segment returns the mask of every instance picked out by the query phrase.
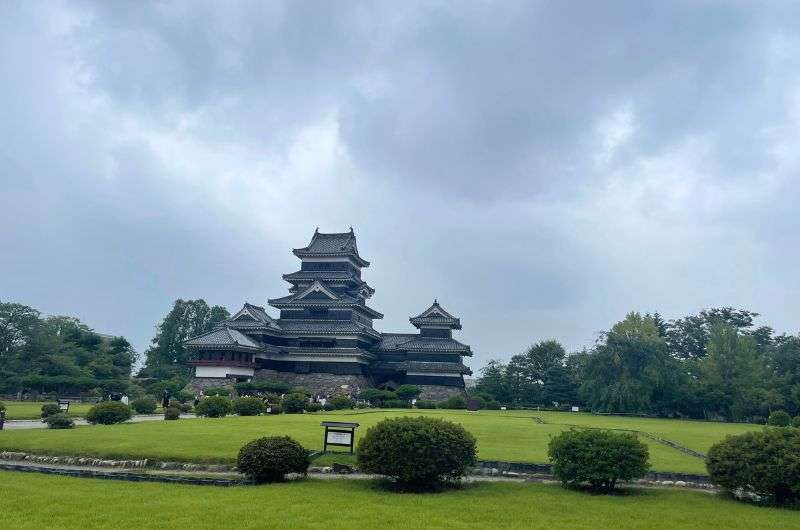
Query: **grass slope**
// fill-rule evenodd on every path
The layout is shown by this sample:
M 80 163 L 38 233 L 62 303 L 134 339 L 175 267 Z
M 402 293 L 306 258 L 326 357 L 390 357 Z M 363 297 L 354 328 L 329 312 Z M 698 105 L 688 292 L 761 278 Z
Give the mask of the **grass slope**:
M 632 490 L 625 495 L 597 496 L 563 489 L 555 485 L 512 483 L 482 483 L 436 494 L 401 494 L 386 492 L 372 481 L 332 480 L 311 480 L 266 486 L 221 488 L 148 483 L 133 483 L 7 472 L 0 472 L 0 510 L 3 527 L 19 529 L 36 528 L 118 528 L 317 528 L 321 529 L 384 528 L 510 528 L 583 529 L 614 528 L 661 529 L 796 528 L 800 521 L 799 512 L 754 507 L 701 492 L 669 490 Z
M 86 455 L 114 458 L 149 458 L 153 459 L 206 462 L 233 462 L 241 445 L 260 436 L 285 434 L 293 437 L 309 448 L 317 450 L 322 448 L 322 429 L 319 424 L 321 420 L 355 421 L 361 424 L 356 435 L 362 435 L 368 427 L 387 417 L 418 414 L 437 416 L 461 423 L 477 437 L 480 459 L 528 462 L 547 462 L 546 451 L 550 436 L 566 428 L 565 423 L 583 423 L 593 426 L 628 428 L 642 427 L 638 422 L 644 421 L 648 431 L 658 433 L 672 439 L 681 438 L 689 441 L 688 446 L 702 450 L 707 448 L 708 440 L 724 438 L 730 427 L 746 430 L 758 429 L 754 426 L 668 420 L 637 420 L 633 418 L 602 417 L 580 414 L 537 413 L 522 411 L 481 411 L 477 413 L 462 411 L 414 411 L 392 410 L 363 413 L 347 412 L 187 420 L 89 427 L 53 431 L 29 430 L 5 431 L 0 434 L 0 450 L 16 450 L 47 454 Z M 705 473 L 703 461 L 642 437 L 650 449 L 653 470 L 695 473 Z M 532 418 L 535 414 L 546 419 L 547 424 L 536 424 Z

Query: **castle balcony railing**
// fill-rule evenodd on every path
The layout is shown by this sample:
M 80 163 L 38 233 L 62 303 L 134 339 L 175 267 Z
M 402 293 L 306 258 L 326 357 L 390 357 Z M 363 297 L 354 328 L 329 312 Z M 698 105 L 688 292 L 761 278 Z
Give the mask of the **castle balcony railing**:
M 240 361 L 226 360 L 195 360 L 190 362 L 194 366 L 204 366 L 227 367 L 255 368 L 255 362 Z

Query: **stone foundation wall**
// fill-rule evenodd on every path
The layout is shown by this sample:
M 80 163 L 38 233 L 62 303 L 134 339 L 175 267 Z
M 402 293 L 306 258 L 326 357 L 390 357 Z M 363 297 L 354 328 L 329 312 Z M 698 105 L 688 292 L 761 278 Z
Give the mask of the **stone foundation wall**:
M 283 382 L 294 387 L 302 387 L 317 395 L 334 395 L 339 394 L 356 395 L 363 390 L 372 386 L 367 377 L 359 375 L 341 375 L 321 373 L 309 373 L 301 374 L 289 372 L 284 372 L 268 369 L 257 369 L 254 376 L 254 380 L 263 379 Z
M 454 395 L 462 395 L 466 394 L 464 388 L 450 386 L 428 385 L 415 385 L 422 391 L 419 397 L 420 400 L 440 401 L 448 398 Z
M 194 378 L 184 389 L 189 392 L 198 393 L 202 390 L 204 391 L 209 388 L 223 387 L 227 387 L 232 389 L 235 382 L 233 379 L 225 378 Z

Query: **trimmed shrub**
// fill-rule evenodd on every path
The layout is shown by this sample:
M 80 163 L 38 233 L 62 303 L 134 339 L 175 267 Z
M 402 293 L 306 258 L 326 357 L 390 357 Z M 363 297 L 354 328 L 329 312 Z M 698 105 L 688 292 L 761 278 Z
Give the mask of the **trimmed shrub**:
M 491 400 L 490 400 L 486 402 L 486 407 L 484 407 L 488 410 L 499 410 L 501 405 L 497 401 Z
M 566 486 L 572 487 L 587 483 L 592 490 L 607 492 L 614 489 L 618 481 L 632 480 L 644 476 L 649 468 L 649 452 L 647 446 L 638 440 L 636 434 L 594 429 L 571 429 L 552 437 L 547 450 L 553 465 L 553 473 Z
M 468 409 L 474 409 L 481 410 L 486 408 L 486 400 L 479 396 L 473 396 L 466 399 L 466 404 Z
M 304 410 L 307 412 L 317 412 L 321 410 L 322 410 L 323 406 L 319 403 L 311 402 L 306 402 L 304 406 Z
M 453 395 L 437 404 L 437 408 L 444 409 L 466 409 L 466 401 L 464 397 L 460 395 Z
M 0 411 L 4 411 L 8 409 L 7 408 L 5 404 L 1 401 L 0 402 Z
M 304 409 L 305 405 L 308 401 L 307 397 L 303 394 L 295 393 L 285 395 L 280 405 L 285 413 L 290 414 L 302 413 Z
M 61 413 L 61 411 L 58 404 L 52 403 L 46 403 L 41 406 L 41 416 L 42 420 L 46 420 L 49 416 Z
M 800 428 L 800 415 L 793 417 L 792 423 L 793 427 L 798 428 Z
M 416 408 L 421 409 L 434 409 L 436 408 L 436 404 L 434 401 L 424 400 L 417 400 L 415 404 Z
M 195 408 L 195 413 L 199 416 L 213 417 L 214 418 L 223 417 L 232 412 L 232 404 L 230 398 L 223 396 L 213 396 L 202 399 Z
M 126 421 L 131 418 L 132 414 L 131 408 L 123 403 L 118 401 L 105 401 L 93 406 L 87 413 L 86 418 L 89 423 L 96 424 L 102 424 L 106 425 L 120 423 Z
M 735 436 L 729 436 L 724 440 L 713 445 L 707 454 L 706 465 L 712 482 L 731 492 L 757 496 L 767 503 L 779 505 L 785 505 L 800 500 L 800 432 L 793 429 L 767 428 L 761 431 L 747 433 Z
M 383 420 L 370 428 L 359 442 L 357 456 L 360 469 L 368 473 L 374 473 L 391 477 L 404 489 L 427 489 L 437 485 L 444 481 L 455 480 L 464 475 L 476 462 L 476 439 L 460 425 L 437 418 L 422 417 L 406 417 Z
M 395 391 L 398 399 L 410 401 L 412 399 L 417 398 L 421 394 L 421 390 L 416 385 L 405 384 L 398 387 Z
M 185 390 L 181 390 L 173 395 L 173 397 L 178 403 L 183 404 L 193 401 L 194 397 L 195 397 L 193 393 Z
M 328 402 L 327 402 L 322 406 L 323 410 L 327 411 L 331 411 L 336 410 L 336 408 L 332 403 Z
M 408 401 L 397 399 L 390 399 L 392 400 L 387 400 L 383 402 L 383 407 L 388 408 L 410 408 L 410 404 Z
M 371 405 L 376 406 L 382 406 L 385 401 L 392 400 L 396 400 L 397 396 L 394 392 L 386 390 L 381 390 L 373 388 L 369 388 L 361 392 L 358 397 L 363 400 L 370 402 Z
M 147 396 L 147 397 L 140 398 L 135 400 L 131 403 L 131 407 L 139 414 L 153 414 L 156 410 L 157 406 L 157 402 L 151 397 Z
M 178 420 L 180 417 L 181 411 L 179 408 L 173 406 L 167 407 L 164 412 L 164 420 Z
M 254 397 L 241 397 L 233 401 L 233 409 L 235 413 L 241 416 L 256 416 L 265 412 L 266 407 L 264 403 L 260 398 Z
M 177 407 L 182 413 L 190 413 L 192 412 L 194 407 L 191 403 L 181 403 L 183 404 L 178 404 Z
M 205 390 L 204 395 L 209 397 L 214 396 L 226 396 L 224 397 L 230 396 L 231 392 L 230 389 L 223 387 L 211 387 Z
M 240 449 L 237 461 L 239 471 L 258 483 L 282 481 L 287 473 L 297 473 L 306 474 L 310 462 L 309 453 L 303 446 L 289 437 L 266 437 L 254 440 L 245 445 Z
M 792 419 L 789 414 L 784 411 L 774 411 L 768 416 L 767 424 L 771 426 L 783 427 L 787 427 L 791 425 Z
M 280 414 L 284 411 L 283 410 L 280 404 L 271 404 L 267 407 L 269 408 L 269 412 L 268 413 L 272 415 Z
M 64 413 L 58 413 L 47 416 L 44 420 L 50 429 L 69 429 L 74 428 L 74 421 L 68 414 Z
M 353 409 L 353 400 L 349 396 L 343 395 L 336 395 L 329 400 L 326 404 L 329 403 L 337 410 L 349 409 Z

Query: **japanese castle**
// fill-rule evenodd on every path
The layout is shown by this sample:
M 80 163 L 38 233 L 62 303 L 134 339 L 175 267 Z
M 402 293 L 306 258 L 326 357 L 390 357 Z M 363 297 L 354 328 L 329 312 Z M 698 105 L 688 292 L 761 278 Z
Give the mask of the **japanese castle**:
M 472 374 L 462 361 L 462 356 L 471 356 L 470 347 L 454 339 L 451 332 L 461 329 L 460 320 L 446 310 L 436 301 L 420 314 L 409 319 L 418 333 L 383 333 L 373 329 L 373 320 L 383 318 L 382 314 L 366 304 L 375 291 L 362 278 L 362 269 L 371 265 L 359 255 L 353 229 L 344 233 L 314 233 L 308 246 L 292 250 L 301 261 L 300 271 L 282 275 L 290 285 L 288 296 L 268 300 L 269 305 L 279 310 L 280 318 L 272 318 L 263 307 L 247 303 L 235 314 L 208 333 L 189 339 L 185 344 L 195 352 L 195 376 L 193 386 L 201 388 L 254 379 L 276 380 L 303 387 L 320 395 L 355 394 L 368 387 L 393 389 L 402 384 L 413 384 L 422 389 L 421 399 L 441 399 L 464 390 L 464 374 Z

